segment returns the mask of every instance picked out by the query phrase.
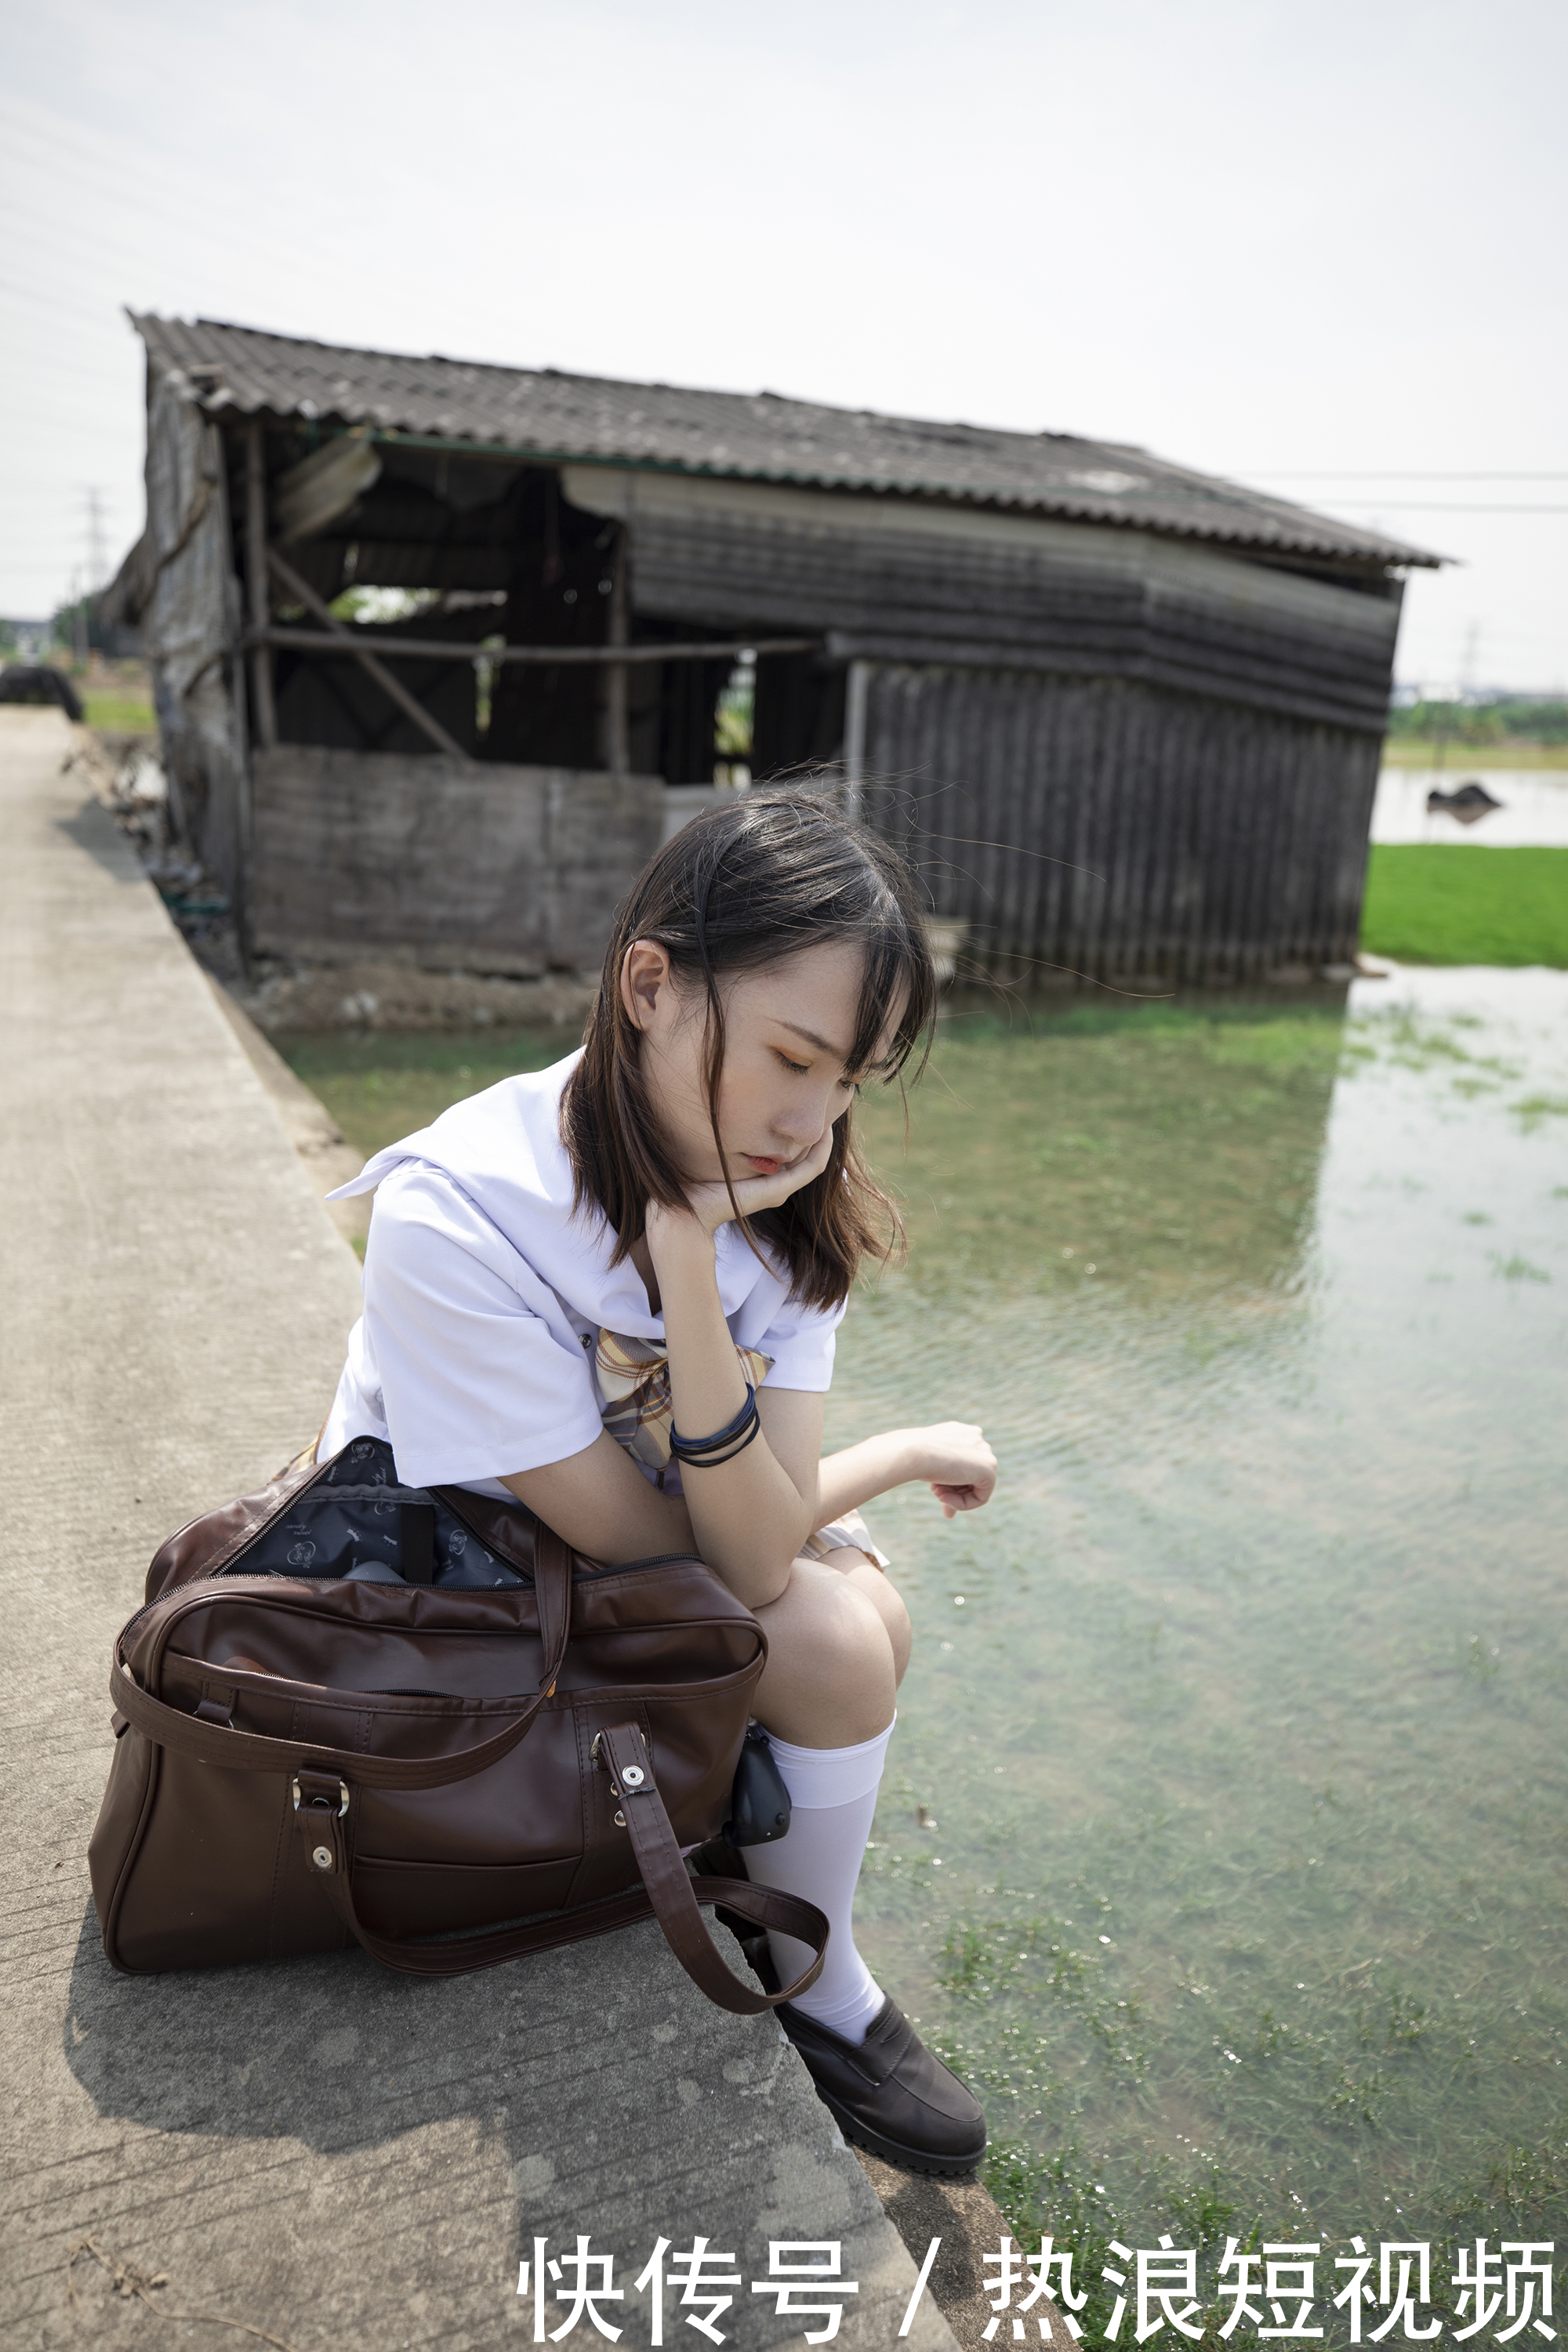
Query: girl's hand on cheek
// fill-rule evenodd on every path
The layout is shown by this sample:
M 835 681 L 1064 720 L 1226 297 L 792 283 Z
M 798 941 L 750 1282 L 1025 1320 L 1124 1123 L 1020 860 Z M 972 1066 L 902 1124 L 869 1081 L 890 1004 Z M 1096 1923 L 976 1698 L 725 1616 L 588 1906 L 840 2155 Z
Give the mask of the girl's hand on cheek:
M 661 1246 L 678 1248 L 699 1234 L 710 1239 L 721 1224 L 732 1221 L 736 1210 L 722 1181 L 688 1187 L 688 1211 L 670 1210 L 657 1202 L 648 1203 L 647 1234 L 650 1255 L 658 1265 Z M 749 1217 L 781 1205 L 795 1193 L 816 1180 L 826 1168 L 833 1150 L 834 1130 L 831 1123 L 816 1143 L 794 1161 L 769 1176 L 742 1175 L 744 1161 L 731 1167 L 735 1204 Z

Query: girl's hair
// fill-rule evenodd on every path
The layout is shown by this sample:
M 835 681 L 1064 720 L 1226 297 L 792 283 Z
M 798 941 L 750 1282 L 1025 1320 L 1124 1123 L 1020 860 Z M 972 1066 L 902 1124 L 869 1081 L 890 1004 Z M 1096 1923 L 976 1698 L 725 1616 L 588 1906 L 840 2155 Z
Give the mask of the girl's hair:
M 821 788 L 763 786 L 691 821 L 653 858 L 617 910 L 584 1051 L 563 1105 L 562 1133 L 573 1164 L 576 1205 L 595 1204 L 617 1236 L 613 1264 L 622 1263 L 644 1231 L 647 1200 L 679 1207 L 685 1199 L 681 1176 L 661 1135 L 640 1059 L 641 1034 L 622 1002 L 621 973 L 628 948 L 645 939 L 665 948 L 679 984 L 707 994 L 705 1078 L 710 1118 L 732 1202 L 733 1186 L 719 1132 L 716 1103 L 725 1049 L 725 983 L 811 946 L 852 939 L 865 947 L 864 977 L 847 1068 L 865 1070 L 898 1004 L 897 1030 L 878 1075 L 896 1077 L 931 1027 L 938 988 L 913 877 L 896 854 Z M 763 1242 L 788 1265 L 792 1296 L 808 1307 L 831 1307 L 844 1300 L 866 1254 L 887 1259 L 902 1243 L 898 1211 L 866 1170 L 847 1110 L 836 1120 L 832 1155 L 824 1172 L 778 1208 L 739 1222 L 754 1247 Z

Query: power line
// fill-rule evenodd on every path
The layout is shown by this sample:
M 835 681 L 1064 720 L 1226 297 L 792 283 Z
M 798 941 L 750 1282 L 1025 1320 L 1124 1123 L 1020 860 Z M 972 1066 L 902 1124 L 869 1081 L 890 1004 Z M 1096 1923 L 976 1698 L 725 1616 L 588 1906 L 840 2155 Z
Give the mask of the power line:
M 78 302 L 62 299 L 57 296 L 5 279 L 0 279 L 0 292 L 54 310 L 68 317 L 91 321 L 96 327 L 106 328 L 112 322 L 119 331 L 123 331 L 127 326 L 122 307 L 117 302 L 109 303 L 101 310 Z
M 267 240 L 252 237 L 242 249 L 237 239 L 195 215 L 184 225 L 183 235 L 124 213 L 129 236 L 35 211 L 6 197 L 0 197 L 0 215 L 20 223 L 35 246 L 40 241 L 35 233 L 44 231 L 48 244 L 72 258 L 73 266 L 113 269 L 128 277 L 145 279 L 151 271 L 232 268 L 237 251 L 259 252 L 276 262 L 284 259 L 284 249 L 274 244 L 270 256 L 266 256 Z M 297 252 L 292 258 L 292 278 L 308 289 L 319 290 L 329 285 L 329 273 L 319 266 L 300 268 Z
M 56 121 L 45 131 L 12 113 L 9 128 L 12 135 L 34 139 L 43 154 L 46 166 L 58 164 L 63 149 L 70 164 L 68 184 L 79 187 L 97 174 L 99 190 L 122 210 L 126 202 L 126 173 L 132 174 L 136 204 L 149 212 L 163 211 L 184 227 L 238 233 L 249 251 L 260 247 L 298 264 L 298 249 L 284 230 L 270 229 L 248 215 L 243 204 L 216 193 L 199 167 L 191 166 L 188 177 L 177 182 L 165 179 L 160 188 L 150 176 L 148 151 L 139 143 L 121 154 L 125 169 L 116 175 L 105 145 L 82 142 Z M 6 113 L 5 102 L 0 99 L 0 121 Z
M 241 211 L 203 185 L 171 191 L 166 199 L 144 184 L 144 173 L 129 203 L 123 184 L 104 186 L 103 194 L 115 203 L 117 217 L 135 235 L 141 226 L 142 245 L 127 245 L 122 237 L 100 227 L 80 230 L 79 250 L 100 259 L 105 250 L 118 251 L 137 268 L 146 266 L 148 246 L 170 249 L 173 226 L 184 232 L 184 251 L 231 261 L 237 244 L 247 255 L 260 255 L 288 266 L 293 278 L 318 288 L 338 283 L 330 268 L 311 258 L 301 270 L 300 247 L 284 228 L 272 228 L 245 218 Z M 79 227 L 54 214 L 37 212 L 7 194 L 0 204 L 18 218 L 69 244 Z M 83 173 L 73 164 L 70 185 L 79 185 Z M 163 210 L 168 226 L 151 217 Z
M 1384 514 L 1406 512 L 1452 514 L 1509 515 L 1558 515 L 1568 513 L 1568 505 L 1444 503 L 1430 501 L 1349 501 L 1330 499 L 1328 504 L 1352 507 L 1354 511 L 1375 518 Z
M 1502 482 L 1568 481 L 1568 472 L 1548 470 L 1496 472 L 1393 471 L 1380 472 L 1317 469 L 1310 471 L 1291 471 L 1256 467 L 1240 469 L 1246 473 L 1277 480 L 1363 481 Z
M 135 354 L 132 355 L 133 371 L 128 379 L 112 374 L 108 368 L 97 369 L 60 356 L 50 348 L 29 354 L 29 374 L 33 381 L 57 375 L 87 383 L 106 394 L 112 392 L 116 397 L 123 397 L 128 380 L 139 396 L 142 391 L 139 370 L 134 367 Z
M 106 404 L 100 404 L 96 413 L 59 410 L 46 414 L 14 405 L 0 394 L 0 416 L 8 426 L 19 423 L 44 429 L 56 428 L 74 435 L 84 430 L 100 430 L 104 426 Z M 138 412 L 136 422 L 139 425 L 142 420 Z M 121 398 L 117 390 L 115 399 Z

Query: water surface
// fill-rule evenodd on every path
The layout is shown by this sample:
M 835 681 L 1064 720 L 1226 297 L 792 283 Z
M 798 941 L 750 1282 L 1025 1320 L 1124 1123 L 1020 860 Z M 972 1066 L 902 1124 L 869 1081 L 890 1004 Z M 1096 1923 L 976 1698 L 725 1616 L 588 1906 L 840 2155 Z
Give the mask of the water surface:
M 1020 2223 L 1040 2206 L 1063 2239 L 1152 2232 L 1424 2236 L 1508 2222 L 1568 2237 L 1568 1994 L 1563 1964 L 1568 1637 L 1561 1595 L 1568 1509 L 1568 974 L 1425 971 L 1357 985 L 1346 1017 L 1331 1011 L 1145 1012 L 1001 1025 L 992 1014 L 952 1022 L 912 1108 L 907 1158 L 891 1105 L 868 1106 L 879 1163 L 907 1197 L 911 1263 L 856 1303 L 841 1339 L 829 1436 L 947 1414 L 984 1421 L 1005 1473 L 991 1509 L 949 1526 L 921 1493 L 886 1497 L 872 1514 L 913 1610 L 918 1636 L 860 1904 L 872 1965 L 980 2086 L 1003 2147 L 994 2177 Z
M 1568 973 L 1418 971 L 1355 987 L 1350 1007 L 1189 1003 L 950 1019 L 904 1134 L 897 1103 L 870 1093 L 862 1108 L 879 1167 L 905 1195 L 911 1262 L 857 1299 L 840 1341 L 830 1439 L 950 1414 L 985 1423 L 1005 1467 L 993 1507 L 949 1526 L 921 1492 L 885 1498 L 871 1514 L 910 1601 L 918 1637 L 861 1898 L 864 1942 L 882 1979 L 982 2089 L 999 2146 L 991 2178 L 1020 2233 L 1041 2222 L 1089 2255 L 1110 2236 L 1220 2247 L 1226 2235 L 1420 2236 L 1568 2236 L 1568 1998 L 1563 1971 L 1568 1637 L 1562 1596 L 1568 1499 Z M 563 1038 L 300 1039 L 290 1056 L 367 1152 L 509 1070 L 554 1059 Z
M 1468 843 L 1497 846 L 1568 846 L 1568 770 L 1510 769 L 1469 762 L 1458 751 L 1444 768 L 1417 769 L 1386 766 L 1380 772 L 1371 823 L 1371 839 L 1375 844 Z M 1469 782 L 1481 783 L 1499 805 L 1467 824 L 1447 811 L 1427 809 L 1428 795 L 1434 791 L 1450 794 Z

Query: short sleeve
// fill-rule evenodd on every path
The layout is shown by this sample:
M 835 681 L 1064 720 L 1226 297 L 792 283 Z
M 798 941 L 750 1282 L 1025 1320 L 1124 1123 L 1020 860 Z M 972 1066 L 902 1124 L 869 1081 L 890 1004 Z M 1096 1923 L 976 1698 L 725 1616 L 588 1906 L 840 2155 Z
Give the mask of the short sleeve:
M 500 1478 L 567 1458 L 592 1444 L 603 1427 L 585 1353 L 553 1295 L 454 1180 L 426 1162 L 400 1168 L 378 1191 L 365 1255 L 363 1326 L 400 1476 L 416 1486 Z
M 825 1393 L 830 1388 L 836 1350 L 836 1334 L 847 1310 L 847 1300 L 832 1309 L 807 1308 L 786 1298 L 759 1339 L 750 1343 L 774 1360 L 764 1387 Z

